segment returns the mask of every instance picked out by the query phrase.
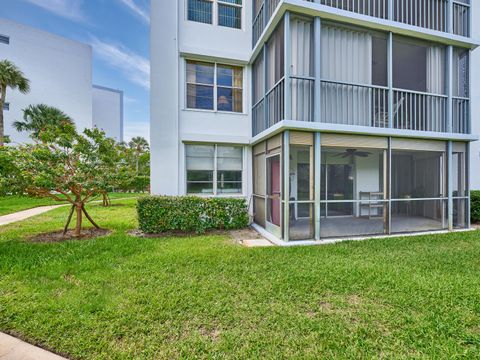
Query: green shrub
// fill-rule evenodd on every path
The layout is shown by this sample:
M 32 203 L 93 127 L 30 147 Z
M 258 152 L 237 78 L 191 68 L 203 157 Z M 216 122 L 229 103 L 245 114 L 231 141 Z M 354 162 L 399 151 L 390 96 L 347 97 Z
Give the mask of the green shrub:
M 246 201 L 244 199 L 222 198 L 204 198 L 192 196 L 169 197 L 165 196 L 148 196 L 138 200 L 137 207 L 137 211 L 140 231 L 151 234 L 162 233 L 172 231 L 203 233 L 208 230 L 223 229 L 227 230 L 236 229 L 247 227 L 249 220 Z
M 472 191 L 471 194 L 471 219 L 472 223 L 480 223 L 480 191 Z

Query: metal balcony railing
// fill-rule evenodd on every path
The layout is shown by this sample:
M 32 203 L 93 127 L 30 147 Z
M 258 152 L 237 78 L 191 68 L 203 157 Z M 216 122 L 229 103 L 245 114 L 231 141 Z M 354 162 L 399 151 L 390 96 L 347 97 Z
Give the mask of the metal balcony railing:
M 267 128 L 268 128 L 283 120 L 284 119 L 285 99 L 284 92 L 285 84 L 285 78 L 283 77 L 274 85 L 270 91 L 268 91 L 265 98 L 266 102 L 266 124 Z
M 337 8 L 348 11 L 354 12 L 359 14 L 372 16 L 384 19 L 388 19 L 388 0 L 320 0 L 319 2 L 320 4 Z
M 394 102 L 393 128 L 400 129 L 420 131 L 443 132 L 447 132 L 447 96 L 443 95 L 437 95 L 407 90 L 394 90 L 393 94 Z
M 470 111 L 470 100 L 467 98 L 458 97 L 454 97 L 452 106 L 453 110 L 453 125 L 452 132 L 457 133 L 466 134 L 470 131 L 469 127 Z
M 453 33 L 457 35 L 464 36 L 470 36 L 470 6 L 465 3 L 460 3 L 458 2 L 453 4 Z
M 322 5 L 328 6 L 360 14 L 388 20 L 391 15 L 391 20 L 406 24 L 439 31 L 446 32 L 450 31 L 448 25 L 451 16 L 453 34 L 470 37 L 470 0 L 315 0 L 304 0 L 308 2 L 317 2 Z M 267 24 L 281 0 L 264 0 L 263 4 L 259 13 L 254 16 L 253 27 L 253 47 L 257 43 Z M 451 14 L 449 12 L 449 1 L 452 1 Z
M 335 81 L 321 81 L 321 122 L 325 123 L 360 126 L 366 126 L 378 128 L 389 128 L 388 113 L 388 88 L 379 86 L 355 84 Z
M 315 79 L 311 77 L 299 76 L 291 76 L 291 91 L 292 99 L 291 103 L 292 115 L 292 120 L 304 121 L 309 122 L 314 122 L 314 89 Z
M 469 134 L 470 108 L 470 98 L 452 97 L 452 126 L 450 131 L 448 111 L 448 96 L 401 89 L 392 89 L 392 112 L 389 111 L 389 88 L 382 86 L 356 84 L 322 79 L 320 87 L 320 115 L 319 119 L 321 123 L 379 128 L 387 128 L 425 132 L 447 132 Z M 253 108 L 253 134 L 256 135 L 274 125 L 280 121 L 285 120 L 285 80 L 283 77 L 267 94 L 265 98 L 256 103 Z M 315 99 L 315 79 L 307 76 L 291 76 L 289 81 L 291 94 L 291 118 L 287 119 L 308 122 L 315 121 L 314 103 Z

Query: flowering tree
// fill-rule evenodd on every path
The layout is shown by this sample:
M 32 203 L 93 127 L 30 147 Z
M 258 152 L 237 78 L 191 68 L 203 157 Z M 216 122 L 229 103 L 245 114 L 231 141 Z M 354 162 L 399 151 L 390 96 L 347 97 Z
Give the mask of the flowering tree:
M 18 180 L 25 184 L 25 190 L 28 194 L 41 197 L 51 198 L 57 201 L 71 203 L 71 208 L 64 231 L 66 233 L 74 213 L 76 214 L 76 224 L 74 234 L 78 238 L 81 234 L 83 216 L 85 216 L 94 227 L 100 228 L 86 211 L 85 204 L 97 196 L 104 194 L 114 180 L 117 152 L 114 140 L 106 137 L 103 131 L 96 129 L 87 129 L 81 134 L 76 131 L 74 125 L 66 123 L 61 127 L 55 126 L 48 126 L 38 134 L 38 141 L 33 144 L 23 145 L 12 151 L 17 151 L 15 165 L 19 173 Z

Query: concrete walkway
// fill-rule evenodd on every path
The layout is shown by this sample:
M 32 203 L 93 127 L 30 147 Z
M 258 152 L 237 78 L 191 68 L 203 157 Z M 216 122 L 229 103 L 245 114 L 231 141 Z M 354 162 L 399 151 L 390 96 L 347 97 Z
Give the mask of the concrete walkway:
M 5 334 L 0 332 L 0 360 L 65 360 L 67 359 L 57 355 L 37 347 L 29 344 L 11 336 Z
M 6 225 L 12 223 L 24 220 L 34 216 L 42 214 L 49 211 L 65 205 L 55 205 L 51 206 L 46 206 L 38 207 L 18 212 L 2 216 L 0 216 L 0 226 Z

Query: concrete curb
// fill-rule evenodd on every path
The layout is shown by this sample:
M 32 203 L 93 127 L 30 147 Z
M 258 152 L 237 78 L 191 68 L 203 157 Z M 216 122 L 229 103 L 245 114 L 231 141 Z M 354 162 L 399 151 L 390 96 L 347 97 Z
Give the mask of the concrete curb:
M 65 358 L 40 348 L 27 343 L 9 335 L 0 332 L 0 360 L 68 360 Z

